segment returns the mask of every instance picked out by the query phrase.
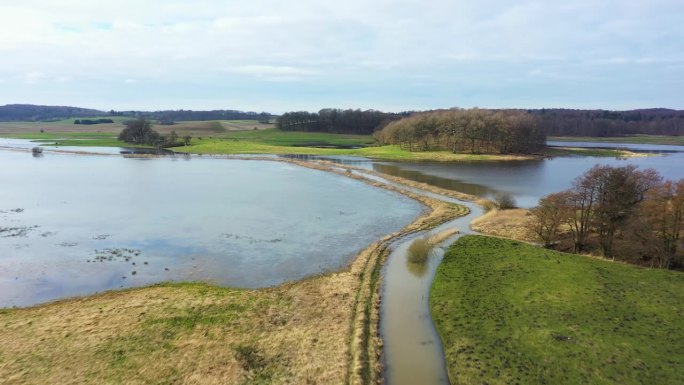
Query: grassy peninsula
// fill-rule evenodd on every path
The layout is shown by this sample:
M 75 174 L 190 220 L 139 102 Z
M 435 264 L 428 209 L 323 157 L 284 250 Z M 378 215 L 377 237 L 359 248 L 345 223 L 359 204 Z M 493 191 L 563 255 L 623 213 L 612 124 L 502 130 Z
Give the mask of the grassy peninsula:
M 479 236 L 466 236 L 452 245 L 439 268 L 432 286 L 430 304 L 432 316 L 443 342 L 449 374 L 453 384 L 487 383 L 492 384 L 604 384 L 684 383 L 684 330 L 681 323 L 684 299 L 684 275 L 678 272 L 648 269 L 552 251 L 509 240 Z
M 553 136 L 546 138 L 550 141 L 573 142 L 582 141 L 586 141 L 606 143 L 624 143 L 643 144 L 666 145 L 684 145 L 684 136 L 653 135 L 627 135 L 625 136 L 601 137 L 561 137 Z

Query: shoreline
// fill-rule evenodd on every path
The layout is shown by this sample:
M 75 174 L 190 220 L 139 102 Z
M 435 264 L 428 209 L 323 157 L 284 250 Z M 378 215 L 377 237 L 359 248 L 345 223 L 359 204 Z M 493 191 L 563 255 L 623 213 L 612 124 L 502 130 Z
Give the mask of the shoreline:
M 133 297 L 167 287 L 182 287 L 186 285 L 198 285 L 219 290 L 235 290 L 256 295 L 263 293 L 270 295 L 275 292 L 299 291 L 313 285 L 310 291 L 317 293 L 316 286 L 342 285 L 347 293 L 353 294 L 354 301 L 347 300 L 349 321 L 347 335 L 348 342 L 345 351 L 346 382 L 352 384 L 365 384 L 380 380 L 382 376 L 382 363 L 380 359 L 382 351 L 382 343 L 378 330 L 380 298 L 380 281 L 379 270 L 383 265 L 388 254 L 388 247 L 390 243 L 408 234 L 429 229 L 465 214 L 460 206 L 456 206 L 394 186 L 382 183 L 344 170 L 358 168 L 351 166 L 342 167 L 329 161 L 306 161 L 284 158 L 275 158 L 263 156 L 237 157 L 218 155 L 210 158 L 223 159 L 262 160 L 283 162 L 321 171 L 334 173 L 360 181 L 374 187 L 396 192 L 421 203 L 426 209 L 411 222 L 399 231 L 384 236 L 362 250 L 343 269 L 294 281 L 284 283 L 274 287 L 252 290 L 228 288 L 211 285 L 192 283 L 161 283 L 144 287 L 107 291 L 86 296 L 62 299 L 29 307 L 0 309 L 0 316 L 9 312 L 41 312 L 52 309 L 87 302 L 105 301 L 109 298 L 118 298 Z M 429 191 L 468 200 L 479 198 L 403 179 L 382 174 L 383 178 L 407 187 L 420 188 Z M 96 154 L 85 152 L 58 151 L 62 153 L 77 155 L 94 155 L 123 156 L 119 154 Z M 131 155 L 125 157 L 166 157 L 163 155 Z M 332 383 L 339 381 L 341 378 L 330 378 Z M 30 153 L 31 149 L 17 149 Z M 337 302 L 336 306 L 344 305 Z M 381 175 L 375 172 L 369 173 Z

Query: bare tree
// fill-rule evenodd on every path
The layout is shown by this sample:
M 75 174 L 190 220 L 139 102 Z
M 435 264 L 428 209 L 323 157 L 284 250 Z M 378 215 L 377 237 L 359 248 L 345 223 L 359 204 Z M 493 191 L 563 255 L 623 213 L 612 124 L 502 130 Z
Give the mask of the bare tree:
M 647 191 L 660 183 L 662 179 L 654 169 L 639 171 L 636 166 L 629 165 L 622 167 L 616 167 L 602 166 L 593 168 L 594 172 L 591 182 L 595 187 L 596 195 L 596 204 L 593 216 L 593 224 L 599 236 L 602 251 L 604 256 L 614 258 L 613 245 L 616 233 L 623 227 L 635 212 L 638 204 L 645 199 Z
M 534 219 L 530 223 L 532 227 L 532 231 L 540 237 L 544 243 L 545 248 L 551 247 L 558 239 L 559 229 L 565 218 L 567 218 L 569 193 L 566 191 L 559 193 L 551 194 L 541 199 L 538 205 L 530 210 L 530 212 Z

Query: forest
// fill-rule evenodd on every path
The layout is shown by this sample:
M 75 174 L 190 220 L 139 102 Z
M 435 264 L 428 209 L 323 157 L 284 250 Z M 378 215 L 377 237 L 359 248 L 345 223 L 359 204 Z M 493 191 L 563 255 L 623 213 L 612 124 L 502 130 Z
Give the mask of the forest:
M 578 136 L 601 137 L 635 135 L 684 135 L 684 111 L 665 109 L 646 109 L 623 111 L 559 109 L 530 109 L 524 111 L 538 118 L 538 124 L 547 136 Z M 328 108 L 315 113 L 303 111 L 285 113 L 278 120 L 279 129 L 290 131 L 309 131 L 339 133 L 371 134 L 382 129 L 391 122 L 417 114 L 432 113 L 441 113 L 454 110 L 462 112 L 462 109 L 455 108 L 448 110 L 434 110 L 414 113 L 412 112 L 388 113 L 375 110 L 344 110 Z M 500 110 L 478 109 L 482 111 L 522 111 L 520 110 Z
M 280 130 L 289 131 L 326 132 L 332 133 L 355 134 L 371 134 L 391 122 L 402 118 L 409 115 L 409 113 L 389 113 L 373 110 L 358 110 L 349 109 L 345 110 L 328 108 L 312 113 L 303 111 L 283 113 L 277 120 L 277 126 Z
M 541 118 L 522 110 L 449 109 L 415 114 L 407 118 L 392 122 L 374 135 L 381 144 L 391 144 L 398 145 L 409 151 L 447 150 L 456 153 L 460 152 L 481 153 L 530 153 L 540 150 L 545 146 L 546 138 L 541 125 Z
M 646 109 L 626 111 L 588 110 L 557 109 L 535 109 L 527 112 L 540 117 L 546 136 L 578 136 L 601 137 L 616 137 L 630 135 L 664 135 L 677 136 L 684 135 L 684 111 L 665 109 Z
M 531 229 L 547 246 L 578 253 L 597 252 L 606 257 L 640 265 L 662 268 L 682 268 L 681 236 L 684 229 L 684 178 L 677 181 L 664 180 L 654 169 L 639 170 L 633 165 L 618 167 L 596 165 L 574 181 L 570 189 L 545 196 L 530 212 L 532 216 Z

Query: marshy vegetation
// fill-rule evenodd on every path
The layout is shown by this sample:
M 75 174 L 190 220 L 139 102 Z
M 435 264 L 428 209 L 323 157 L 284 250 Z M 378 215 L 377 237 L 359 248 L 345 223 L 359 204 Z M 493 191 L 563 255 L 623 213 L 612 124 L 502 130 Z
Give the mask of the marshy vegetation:
M 415 264 L 425 264 L 434 246 L 434 244 L 431 240 L 429 236 L 424 236 L 416 239 L 411 243 L 408 249 L 408 261 Z

